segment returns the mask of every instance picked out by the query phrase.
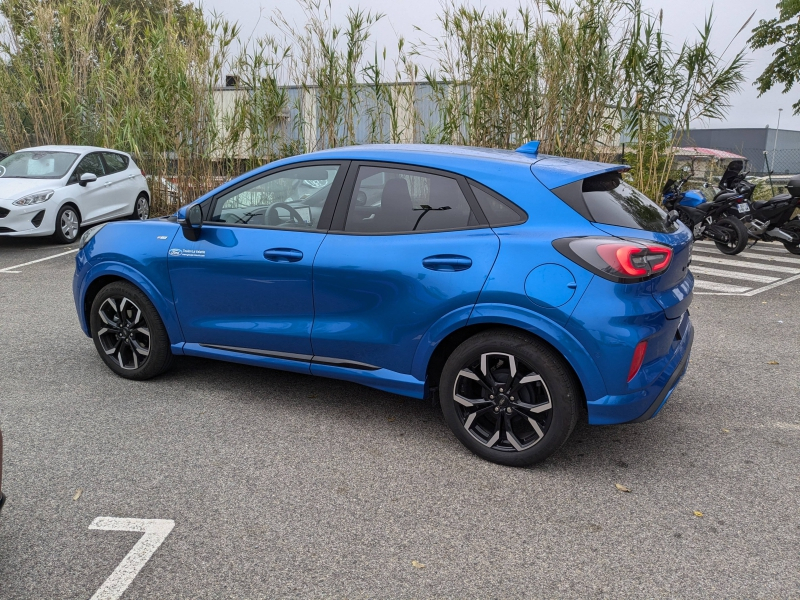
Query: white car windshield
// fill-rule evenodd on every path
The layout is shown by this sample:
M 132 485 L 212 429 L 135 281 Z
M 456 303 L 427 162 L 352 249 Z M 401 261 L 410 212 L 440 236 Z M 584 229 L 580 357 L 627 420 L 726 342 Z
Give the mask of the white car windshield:
M 75 153 L 51 151 L 22 151 L 11 155 L 0 161 L 0 178 L 52 179 L 59 179 L 65 176 L 79 155 Z

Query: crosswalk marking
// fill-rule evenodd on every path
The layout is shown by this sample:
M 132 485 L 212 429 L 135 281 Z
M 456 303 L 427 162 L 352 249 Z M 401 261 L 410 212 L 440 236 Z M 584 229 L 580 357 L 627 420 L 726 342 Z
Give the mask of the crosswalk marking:
M 695 293 L 699 295 L 733 295 L 750 297 L 792 282 L 800 281 L 800 257 L 795 257 L 787 252 L 781 243 L 763 243 L 747 249 L 739 255 L 731 256 L 720 254 L 714 243 L 709 241 L 695 241 L 690 271 L 695 275 Z
M 800 258 L 795 258 L 788 254 L 785 256 L 777 256 L 762 254 L 756 254 L 754 253 L 744 254 L 740 255 L 742 259 L 753 258 L 761 260 L 784 263 L 794 264 L 800 266 Z M 695 246 L 694 252 L 711 253 L 719 254 L 715 249 L 707 248 L 696 248 Z
M 746 254 L 760 252 L 778 253 L 786 255 L 789 253 L 782 244 L 759 243 L 751 247 L 748 244 L 748 248 L 743 252 Z M 714 242 L 706 241 L 696 241 L 694 244 L 695 249 L 703 248 L 716 249 L 716 245 Z
M 702 255 L 694 254 L 692 258 L 692 262 L 699 262 L 746 269 L 752 269 L 791 274 L 800 274 L 800 269 L 762 263 L 758 263 L 750 261 L 725 259 Z
M 738 294 L 750 291 L 753 288 L 732 285 L 696 279 L 694 285 L 695 289 L 702 289 L 717 292 L 721 292 Z
M 729 271 L 699 266 L 691 266 L 690 269 L 694 275 L 698 274 L 714 276 L 732 279 L 738 279 L 762 283 L 772 283 L 781 279 L 779 277 L 775 277 L 745 273 L 737 271 Z

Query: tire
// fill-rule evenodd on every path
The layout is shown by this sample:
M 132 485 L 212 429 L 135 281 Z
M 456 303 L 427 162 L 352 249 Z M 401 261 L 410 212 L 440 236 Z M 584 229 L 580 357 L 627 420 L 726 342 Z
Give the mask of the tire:
M 792 220 L 782 227 L 782 229 L 789 230 L 795 235 L 800 236 L 800 221 L 796 220 Z M 795 255 L 800 255 L 800 243 L 783 242 L 786 249 L 791 253 Z
M 168 370 L 173 360 L 169 339 L 161 318 L 153 305 L 141 290 L 130 283 L 118 281 L 103 287 L 93 301 L 90 314 L 90 325 L 93 339 L 99 355 L 109 368 L 122 377 L 134 380 L 147 380 Z
M 580 408 L 581 388 L 577 378 L 562 357 L 536 338 L 518 332 L 499 329 L 486 331 L 469 338 L 454 350 L 444 366 L 439 387 L 440 403 L 446 422 L 454 434 L 469 450 L 488 461 L 509 466 L 522 467 L 538 463 L 548 458 L 564 444 L 576 425 Z M 511 370 L 516 371 L 516 383 L 510 390 L 507 384 L 513 381 Z
M 150 212 L 150 207 L 148 199 L 144 194 L 140 194 L 135 202 L 133 211 L 130 218 L 133 220 L 148 220 Z
M 726 229 L 731 235 L 731 241 L 726 244 L 721 242 L 715 241 L 717 248 L 723 253 L 727 255 L 735 255 L 741 253 L 747 246 L 749 235 L 745 225 L 739 219 L 732 217 L 723 217 L 716 222 L 717 225 Z
M 56 216 L 54 237 L 57 242 L 64 244 L 70 244 L 75 242 L 78 238 L 81 223 L 79 211 L 72 204 L 66 204 L 60 208 Z

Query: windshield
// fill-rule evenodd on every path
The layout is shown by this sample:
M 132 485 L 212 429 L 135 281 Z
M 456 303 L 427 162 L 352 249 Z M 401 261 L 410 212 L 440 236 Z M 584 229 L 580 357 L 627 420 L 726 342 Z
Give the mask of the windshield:
M 50 179 L 59 179 L 65 176 L 79 155 L 74 153 L 47 151 L 22 151 L 11 155 L 0 161 L 0 178 Z

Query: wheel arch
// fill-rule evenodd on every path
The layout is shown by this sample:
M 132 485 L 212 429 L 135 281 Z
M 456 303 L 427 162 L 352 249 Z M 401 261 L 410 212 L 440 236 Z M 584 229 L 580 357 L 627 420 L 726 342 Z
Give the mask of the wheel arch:
M 91 336 L 90 314 L 91 306 L 99 291 L 107 285 L 116 281 L 123 281 L 135 286 L 148 298 L 155 308 L 165 327 L 174 351 L 178 350 L 175 345 L 182 345 L 184 339 L 173 303 L 160 292 L 156 286 L 140 273 L 127 265 L 120 263 L 101 263 L 87 276 L 82 286 L 83 290 L 82 294 L 81 315 L 82 320 L 85 325 L 85 331 Z
M 73 199 L 67 199 L 61 203 L 56 212 L 56 216 L 64 207 L 71 207 L 76 210 L 77 213 L 80 220 L 81 226 L 83 222 L 83 217 L 81 211 L 79 207 Z
M 519 332 L 533 337 L 550 348 L 565 361 L 580 383 L 583 394 L 583 403 L 603 397 L 607 394 L 603 379 L 593 360 L 583 346 L 567 331 L 559 325 L 535 312 L 511 306 L 484 307 L 475 310 L 469 318 L 457 323 L 453 323 L 432 340 L 431 330 L 424 336 L 414 360 L 414 375 L 425 380 L 428 393 L 438 386 L 440 375 L 447 359 L 455 348 L 468 338 L 490 329 Z

